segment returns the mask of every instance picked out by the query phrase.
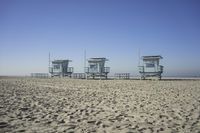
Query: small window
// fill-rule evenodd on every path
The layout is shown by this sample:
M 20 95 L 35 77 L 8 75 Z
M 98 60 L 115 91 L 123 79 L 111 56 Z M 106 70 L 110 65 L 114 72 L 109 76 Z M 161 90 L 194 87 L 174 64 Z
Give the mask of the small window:
M 96 69 L 98 67 L 95 65 L 90 65 L 91 70 L 92 69 Z
M 54 65 L 53 68 L 56 69 L 60 69 L 60 65 Z

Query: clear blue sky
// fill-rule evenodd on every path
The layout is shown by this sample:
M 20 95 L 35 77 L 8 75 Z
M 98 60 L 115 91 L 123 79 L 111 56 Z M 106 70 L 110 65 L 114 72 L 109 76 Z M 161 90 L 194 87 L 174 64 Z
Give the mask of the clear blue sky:
M 106 65 L 111 67 L 111 73 L 120 72 L 129 72 L 133 75 L 138 75 L 138 52 L 140 48 L 141 55 L 157 55 L 159 54 L 163 56 L 162 65 L 164 65 L 165 75 L 200 75 L 200 0 L 0 0 L 0 75 L 28 75 L 32 72 L 48 72 L 48 53 L 51 52 L 52 59 L 70 59 L 74 61 L 70 65 L 74 67 L 75 72 L 83 72 L 84 62 L 84 48 L 87 52 L 87 58 L 94 57 L 106 57 L 110 60 Z

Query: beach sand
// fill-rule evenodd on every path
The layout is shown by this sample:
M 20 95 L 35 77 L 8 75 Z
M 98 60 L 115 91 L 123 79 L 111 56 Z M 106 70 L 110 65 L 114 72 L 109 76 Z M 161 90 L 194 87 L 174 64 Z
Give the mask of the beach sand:
M 185 80 L 155 81 L 147 80 L 143 81 L 137 80 L 84 80 L 60 78 L 44 79 L 22 78 L 0 78 L 0 133 L 9 132 L 22 132 L 55 133 L 53 132 L 82 133 L 96 132 L 103 133 L 135 133 L 139 132 L 146 133 L 174 133 L 178 132 L 183 133 L 200 133 L 200 80 Z

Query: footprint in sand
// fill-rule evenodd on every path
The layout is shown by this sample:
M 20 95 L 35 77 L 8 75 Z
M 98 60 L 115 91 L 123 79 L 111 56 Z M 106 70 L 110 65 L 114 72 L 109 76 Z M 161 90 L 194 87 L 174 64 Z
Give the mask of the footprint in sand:
M 4 128 L 9 126 L 10 125 L 6 122 L 0 122 L 0 128 Z

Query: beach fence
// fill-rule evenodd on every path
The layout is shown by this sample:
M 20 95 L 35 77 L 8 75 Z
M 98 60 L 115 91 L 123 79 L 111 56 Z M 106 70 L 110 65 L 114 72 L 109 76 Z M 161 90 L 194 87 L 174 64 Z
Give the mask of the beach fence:
M 86 78 L 86 74 L 84 73 L 73 73 L 72 76 L 73 79 L 85 79 Z
M 47 73 L 31 73 L 31 77 L 34 78 L 48 78 L 49 76 L 49 74 Z
M 115 75 L 115 79 L 130 79 L 130 73 L 115 73 L 114 77 Z

